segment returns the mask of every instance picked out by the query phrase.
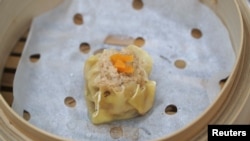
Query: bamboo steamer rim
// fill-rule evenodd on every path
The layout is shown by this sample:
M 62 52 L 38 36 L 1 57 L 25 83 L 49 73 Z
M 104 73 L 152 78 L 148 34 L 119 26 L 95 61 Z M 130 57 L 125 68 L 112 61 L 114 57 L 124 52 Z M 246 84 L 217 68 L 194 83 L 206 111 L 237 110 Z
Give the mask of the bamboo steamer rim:
M 221 91 L 221 93 L 217 99 L 209 107 L 209 108 L 194 121 L 185 127 L 174 133 L 166 137 L 162 138 L 158 140 L 166 140 L 170 141 L 175 140 L 207 140 L 207 132 L 206 128 L 208 124 L 225 124 L 250 123 L 250 114 L 247 108 L 250 107 L 250 90 L 246 84 L 250 82 L 250 76 L 247 75 L 247 73 L 250 69 L 250 41 L 246 41 L 250 36 L 250 17 L 247 15 L 250 14 L 249 8 L 247 2 L 241 0 L 237 1 L 235 0 L 234 2 L 238 9 L 238 13 L 244 18 L 241 22 L 241 33 L 243 34 L 240 42 L 242 47 L 239 51 L 236 63 L 233 70 L 234 70 L 227 82 Z M 6 140 L 10 139 L 21 140 L 68 140 L 44 131 L 30 124 L 21 117 L 16 114 L 8 105 L 1 95 L 0 96 L 0 140 Z M 42 3 L 49 3 L 49 0 L 42 1 L 36 3 L 39 5 L 42 7 Z M 62 0 L 57 0 L 54 4 L 58 4 Z M 31 0 L 27 2 L 27 5 L 32 3 Z M 0 42 L 2 36 L 0 32 Z M 44 7 L 49 5 L 43 4 Z M 233 111 L 237 114 L 232 114 Z M 42 10 L 38 11 L 40 14 Z M 3 66 L 0 64 L 0 68 Z M 239 94 L 238 92 L 243 92 Z M 1 7 L 1 0 L 0 5 Z

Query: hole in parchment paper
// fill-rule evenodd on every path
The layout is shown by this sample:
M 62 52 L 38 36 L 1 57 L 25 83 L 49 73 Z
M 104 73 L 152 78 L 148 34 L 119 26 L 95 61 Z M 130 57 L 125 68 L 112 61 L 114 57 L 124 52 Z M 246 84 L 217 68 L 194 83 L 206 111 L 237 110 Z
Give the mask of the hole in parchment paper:
M 66 97 L 64 101 L 65 105 L 69 107 L 75 107 L 76 106 L 76 102 L 74 98 L 72 97 Z
M 113 34 L 109 34 L 109 36 L 108 34 L 104 40 L 104 44 L 113 45 L 122 47 L 127 46 L 131 44 L 133 44 L 134 40 L 134 38 L 126 35 L 119 35 Z
M 110 130 L 110 136 L 114 139 L 118 139 L 123 136 L 123 131 L 121 127 L 112 127 Z
M 196 28 L 193 28 L 191 32 L 191 34 L 194 38 L 198 39 L 202 37 L 202 33 L 200 29 Z
M 23 118 L 27 121 L 29 121 L 31 116 L 30 117 L 30 113 L 28 111 L 24 110 L 23 111 Z
M 80 51 L 83 53 L 88 53 L 90 50 L 90 45 L 88 43 L 84 42 L 80 44 Z
M 133 1 L 132 5 L 134 9 L 139 10 L 143 8 L 143 1 L 141 0 L 133 0 Z
M 30 58 L 29 58 L 32 63 L 33 63 L 37 62 L 40 58 L 40 54 L 34 54 L 30 55 Z
M 216 0 L 210 0 L 211 4 L 217 4 L 219 2 Z
M 175 61 L 175 66 L 180 69 L 184 69 L 186 66 L 186 62 L 183 60 L 179 59 Z
M 169 115 L 173 115 L 173 114 L 177 113 L 177 107 L 175 105 L 171 104 L 172 105 L 168 105 L 165 109 L 165 113 Z
M 78 13 L 74 15 L 73 20 L 76 25 L 82 25 L 83 23 L 83 18 L 82 14 Z
M 95 50 L 93 54 L 95 55 L 99 53 L 102 53 L 103 52 L 105 48 L 102 48 Z
M 225 78 L 219 81 L 220 88 L 222 89 L 226 82 L 228 78 L 228 77 Z
M 145 40 L 141 37 L 137 37 L 134 41 L 134 45 L 139 46 L 137 47 L 141 47 L 145 44 Z

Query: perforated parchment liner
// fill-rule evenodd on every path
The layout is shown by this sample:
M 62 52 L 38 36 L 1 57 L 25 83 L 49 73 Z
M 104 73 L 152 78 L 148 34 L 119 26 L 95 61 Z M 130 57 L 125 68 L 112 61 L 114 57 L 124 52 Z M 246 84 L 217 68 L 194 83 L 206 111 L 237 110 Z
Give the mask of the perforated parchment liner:
M 197 118 L 213 101 L 218 96 L 220 89 L 219 81 L 229 76 L 235 61 L 235 57 L 227 30 L 217 16 L 208 8 L 197 0 L 184 0 L 172 1 L 160 0 L 156 1 L 150 0 L 144 0 L 141 9 L 133 8 L 133 0 L 111 0 L 107 1 L 97 0 L 67 0 L 55 9 L 38 17 L 34 18 L 26 45 L 17 70 L 14 82 L 14 96 L 13 109 L 21 116 L 28 112 L 30 116 L 29 122 L 34 125 L 51 133 L 76 140 L 138 140 L 142 141 L 155 139 L 170 134 L 185 126 Z M 139 37 L 145 41 L 142 47 L 152 56 L 154 63 L 150 79 L 155 80 L 157 84 L 155 103 L 150 111 L 144 116 L 128 120 L 118 121 L 97 126 L 92 124 L 88 118 L 84 95 L 84 86 L 83 71 L 84 61 L 98 49 L 107 48 L 121 48 L 121 46 L 108 43 L 104 40 L 109 36 L 116 37 L 120 40 L 131 40 Z M 82 16 L 83 20 L 75 24 L 73 18 L 78 13 Z M 83 52 L 79 49 L 81 44 L 87 46 Z M 72 98 L 74 105 L 70 105 L 68 98 Z M 171 115 L 167 110 L 175 112 Z

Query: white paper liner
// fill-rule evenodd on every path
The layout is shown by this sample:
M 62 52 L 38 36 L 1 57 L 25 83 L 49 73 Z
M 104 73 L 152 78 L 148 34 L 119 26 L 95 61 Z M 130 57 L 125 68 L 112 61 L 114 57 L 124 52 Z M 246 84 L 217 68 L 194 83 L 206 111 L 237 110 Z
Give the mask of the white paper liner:
M 46 131 L 68 138 L 76 140 L 115 140 L 110 134 L 111 127 L 119 127 L 122 131 L 122 135 L 116 140 L 137 140 L 142 141 L 155 139 L 167 135 L 182 128 L 197 118 L 213 101 L 218 95 L 220 90 L 219 81 L 229 76 L 235 63 L 235 56 L 227 30 L 220 20 L 209 8 L 202 4 L 197 0 L 183 0 L 173 1 L 160 0 L 156 1 L 148 0 L 143 0 L 143 8 L 139 10 L 132 8 L 132 0 L 111 0 L 107 1 L 97 0 L 66 0 L 60 6 L 53 10 L 34 18 L 28 39 L 16 72 L 14 83 L 14 96 L 13 109 L 21 116 L 23 116 L 23 110 L 28 111 L 31 117 L 29 121 L 32 124 Z M 149 52 L 154 61 L 152 73 L 150 79 L 156 81 L 157 85 L 155 102 L 151 111 L 144 116 L 135 118 L 128 120 L 118 121 L 97 126 L 92 124 L 88 118 L 86 105 L 84 97 L 84 86 L 83 71 L 84 61 L 97 50 L 103 48 L 115 48 L 115 45 L 104 44 L 104 41 L 108 35 L 114 35 L 134 38 L 141 37 L 146 41 L 142 48 Z M 73 21 L 73 16 L 77 13 L 82 14 L 84 21 L 82 25 L 76 25 Z M 67 106 L 64 102 L 65 98 L 70 96 L 76 100 L 76 106 L 72 108 Z M 165 114 L 165 108 L 169 105 L 175 105 L 178 112 L 172 115 Z M 84 42 L 88 43 L 91 47 L 89 53 L 82 53 L 79 49 L 80 44 Z M 202 31 L 202 37 L 197 39 L 191 36 L 191 31 L 194 27 Z M 175 66 L 175 60 L 185 60 L 186 66 L 183 70 Z M 30 56 L 40 54 L 39 60 L 34 63 L 30 61 Z

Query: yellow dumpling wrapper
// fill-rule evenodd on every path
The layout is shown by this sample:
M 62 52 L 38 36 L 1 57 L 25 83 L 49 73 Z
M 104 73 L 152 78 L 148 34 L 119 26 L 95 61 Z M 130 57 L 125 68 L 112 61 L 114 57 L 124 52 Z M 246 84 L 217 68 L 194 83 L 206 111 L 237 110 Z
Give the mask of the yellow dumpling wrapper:
M 151 72 L 152 68 L 152 59 L 147 52 L 143 50 L 143 49 L 133 45 L 129 45 L 131 46 L 126 47 L 121 50 L 107 49 L 100 53 L 92 56 L 87 59 L 84 66 L 85 92 L 85 98 L 87 103 L 88 113 L 92 123 L 97 124 L 105 123 L 117 120 L 127 119 L 142 115 L 148 112 L 152 107 L 154 102 L 156 82 L 149 80 L 149 76 Z M 133 56 L 133 61 L 129 62 L 131 67 L 133 68 L 133 72 L 131 73 L 120 72 L 114 65 L 110 57 L 115 54 L 122 54 L 126 55 Z

